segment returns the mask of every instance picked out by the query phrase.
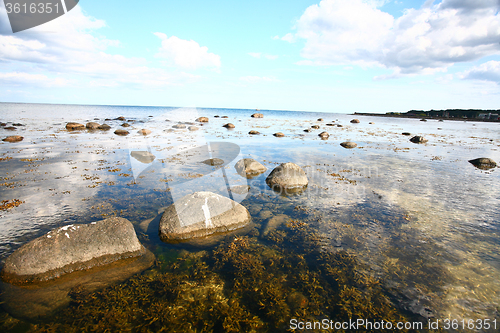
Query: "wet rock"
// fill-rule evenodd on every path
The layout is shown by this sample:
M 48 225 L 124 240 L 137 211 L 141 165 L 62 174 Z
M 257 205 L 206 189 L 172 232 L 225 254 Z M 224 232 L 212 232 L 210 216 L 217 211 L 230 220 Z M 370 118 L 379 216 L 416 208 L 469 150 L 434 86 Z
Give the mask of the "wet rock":
M 214 118 L 220 118 L 220 116 L 219 115 L 215 115 Z
M 86 128 L 92 130 L 96 129 L 101 125 L 95 122 L 89 122 L 86 124 Z
M 250 116 L 253 118 L 262 118 L 265 116 L 261 113 L 255 113 Z
M 113 119 L 107 118 L 106 117 L 104 121 L 111 121 Z
M 353 142 L 351 142 L 347 141 L 349 142 L 344 142 L 340 143 L 341 146 L 345 148 L 350 149 L 357 147 L 357 144 Z
M 272 211 L 268 210 L 261 210 L 259 214 L 259 218 L 264 219 L 268 219 L 272 217 L 273 215 Z
M 229 129 L 231 128 L 235 128 L 235 125 L 231 123 L 228 123 L 224 125 L 222 126 Z
M 424 143 L 428 142 L 428 140 L 421 136 L 415 136 L 411 138 L 410 141 L 414 143 L 421 144 L 419 143 Z
M 272 134 L 276 137 L 284 137 L 285 136 L 282 132 L 279 132 Z
M 68 122 L 66 125 L 66 129 L 71 131 L 76 130 L 81 130 L 85 129 L 85 125 L 79 123 L 73 122 Z
M 327 132 L 323 132 L 318 135 L 318 136 L 323 139 L 327 139 L 329 138 L 329 134 Z
M 228 118 L 228 116 L 223 116 L 220 118 Z
M 201 162 L 203 163 L 212 166 L 219 166 L 224 164 L 224 160 L 217 158 L 210 158 L 212 159 L 208 159 Z
M 318 125 L 312 125 L 311 128 L 315 129 L 319 129 L 321 127 Z
M 24 126 L 26 126 L 20 123 L 14 123 L 11 125 L 20 127 Z
M 129 154 L 138 161 L 145 164 L 148 164 L 154 161 L 156 157 L 151 153 L 148 151 L 133 151 Z
M 247 194 L 250 190 L 251 187 L 248 185 L 238 185 L 230 188 L 230 191 L 237 194 L 243 195 Z
M 357 119 L 353 119 L 349 122 L 354 123 L 359 123 L 361 122 Z
M 207 122 L 209 121 L 208 117 L 200 117 L 195 120 L 198 122 Z
M 343 125 L 339 124 L 337 124 L 337 127 L 343 127 Z
M 287 298 L 287 302 L 290 308 L 294 311 L 304 308 L 306 308 L 308 304 L 308 300 L 307 299 L 302 293 L 295 291 L 291 293 L 290 293 Z
M 402 132 L 402 135 L 409 136 L 412 134 L 409 132 Z
M 268 169 L 267 168 L 257 161 L 253 159 L 249 158 L 239 160 L 235 165 L 235 168 L 239 175 L 244 176 L 244 177 L 253 176 L 260 174 L 266 171 Z
M 101 124 L 103 125 L 99 125 L 97 128 L 97 129 L 102 130 L 110 130 L 111 128 L 112 127 L 107 124 Z
M 336 124 L 331 123 L 327 123 L 329 124 L 326 124 L 326 126 L 336 126 Z
M 114 134 L 122 136 L 125 136 L 129 134 L 129 132 L 125 130 L 121 129 L 118 129 L 114 131 Z
M 2 141 L 7 142 L 11 142 L 11 143 L 15 142 L 19 142 L 23 140 L 25 138 L 21 136 L 17 136 L 17 135 L 15 136 L 9 136 L 3 139 L 2 140 Z
M 176 124 L 172 126 L 172 128 L 179 129 L 185 129 L 186 127 L 186 125 L 182 124 Z
M 308 132 L 306 133 L 312 132 L 312 129 L 305 129 L 304 132 Z
M 262 236 L 265 236 L 270 232 L 274 230 L 283 224 L 291 218 L 287 215 L 283 214 L 279 214 L 279 215 L 274 216 L 268 220 L 262 232 Z
M 252 130 L 248 132 L 250 133 L 248 134 L 253 135 L 257 135 L 261 133 L 255 130 Z
M 3 280 L 12 283 L 26 283 L 49 280 L 74 271 L 83 270 L 107 264 L 121 259 L 139 256 L 144 254 L 145 250 L 138 240 L 132 223 L 123 218 L 115 217 L 89 224 L 74 224 L 55 229 L 40 237 L 29 242 L 18 249 L 6 259 L 2 274 Z
M 489 169 L 494 168 L 498 165 L 492 159 L 488 158 L 476 158 L 478 159 L 469 160 L 469 162 L 479 169 Z
M 143 136 L 148 135 L 152 133 L 151 130 L 146 129 L 142 129 L 138 131 L 138 133 L 143 135 L 145 135 Z
M 9 127 L 4 127 L 4 129 L 12 131 L 17 130 L 17 128 L 13 126 L 7 126 Z
M 278 192 L 286 194 L 300 191 L 307 187 L 308 183 L 307 177 L 303 169 L 299 166 L 293 163 L 289 162 L 288 163 L 284 163 L 276 167 L 269 175 L 266 179 L 266 183 L 274 190 Z
M 127 123 L 124 123 L 120 125 L 123 127 L 130 127 L 131 125 Z
M 166 209 L 161 218 L 159 225 L 159 235 L 162 240 L 168 242 L 173 242 L 212 235 L 216 233 L 227 232 L 241 228 L 250 223 L 251 219 L 250 215 L 247 209 L 238 203 L 230 199 L 211 192 L 198 192 L 184 196 Z
M 322 122 L 323 120 L 323 118 L 320 118 L 316 120 Z
M 189 126 L 188 129 L 190 131 L 197 131 L 199 128 L 195 126 Z

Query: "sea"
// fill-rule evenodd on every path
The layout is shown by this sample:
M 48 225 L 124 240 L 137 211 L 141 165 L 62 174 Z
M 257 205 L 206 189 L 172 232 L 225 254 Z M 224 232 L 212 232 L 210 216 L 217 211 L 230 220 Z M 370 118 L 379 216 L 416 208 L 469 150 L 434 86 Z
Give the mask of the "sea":
M 0 142 L 0 266 L 19 247 L 53 229 L 73 224 L 86 224 L 117 215 L 132 222 L 141 243 L 155 255 L 155 264 L 128 278 L 84 292 L 75 287 L 65 294 L 66 300 L 42 315 L 30 316 L 31 307 L 13 310 L 6 298 L 0 305 L 0 330 L 16 332 L 72 331 L 271 332 L 312 327 L 312 331 L 342 331 L 342 324 L 350 321 L 405 323 L 403 331 L 428 332 L 434 322 L 444 331 L 498 332 L 500 328 L 500 173 L 498 168 L 478 169 L 468 161 L 485 156 L 500 164 L 500 123 L 452 120 L 396 118 L 333 113 L 188 107 L 112 106 L 0 103 L 0 136 L 19 135 L 24 139 L 18 143 Z M 212 242 L 162 243 L 154 224 L 165 209 L 187 194 L 206 190 L 228 197 L 247 208 L 252 218 L 252 226 L 237 234 L 217 235 Z M 288 194 L 271 190 L 265 179 L 278 164 L 293 162 L 305 170 L 309 183 L 304 191 Z M 242 177 L 234 167 L 241 158 L 252 158 L 265 166 L 267 171 L 252 178 Z M 110 131 L 66 130 L 67 122 L 110 124 Z M 208 166 L 198 162 L 207 157 L 224 159 L 223 167 Z M 417 134 L 429 140 L 422 144 L 411 143 L 409 139 Z M 339 144 L 350 140 L 358 146 L 348 150 Z M 31 296 L 16 299 L 15 303 L 30 305 Z M 130 131 L 126 136 L 115 135 L 116 128 Z M 357 326 L 354 331 L 369 331 L 373 327 Z M 330 134 L 326 140 L 318 136 L 322 131 Z M 142 128 L 152 131 L 147 136 L 139 133 Z M 149 158 L 142 158 L 132 152 L 144 152 Z M 199 117 L 207 117 L 209 122 L 196 122 Z M 255 113 L 263 113 L 263 118 L 250 117 Z M 15 131 L 4 128 L 17 123 Z M 234 129 L 222 127 L 232 122 Z

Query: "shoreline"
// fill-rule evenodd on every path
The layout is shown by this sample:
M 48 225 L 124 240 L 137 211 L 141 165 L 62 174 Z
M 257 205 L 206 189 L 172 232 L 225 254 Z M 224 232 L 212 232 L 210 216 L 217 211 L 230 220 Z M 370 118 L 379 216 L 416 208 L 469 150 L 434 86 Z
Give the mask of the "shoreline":
M 419 119 L 442 120 L 462 121 L 485 122 L 496 123 L 500 123 L 500 120 L 481 119 L 475 118 L 463 118 L 451 117 L 429 116 L 412 115 L 404 114 L 388 114 L 372 113 L 368 113 L 356 112 L 350 115 L 357 116 L 366 116 L 387 117 L 398 118 Z

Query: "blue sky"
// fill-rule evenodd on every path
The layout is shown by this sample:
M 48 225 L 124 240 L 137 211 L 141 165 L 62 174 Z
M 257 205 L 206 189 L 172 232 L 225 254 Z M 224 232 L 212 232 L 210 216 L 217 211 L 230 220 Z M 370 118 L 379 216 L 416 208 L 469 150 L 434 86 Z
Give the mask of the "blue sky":
M 10 102 L 239 108 L 335 112 L 386 112 L 419 109 L 472 108 L 500 109 L 500 21 L 498 0 L 391 1 L 384 0 L 262 1 L 240 2 L 226 1 L 149 1 L 135 5 L 113 0 L 102 1 L 82 0 L 79 5 L 62 17 L 35 28 L 12 34 L 3 3 L 0 9 L 0 102 Z

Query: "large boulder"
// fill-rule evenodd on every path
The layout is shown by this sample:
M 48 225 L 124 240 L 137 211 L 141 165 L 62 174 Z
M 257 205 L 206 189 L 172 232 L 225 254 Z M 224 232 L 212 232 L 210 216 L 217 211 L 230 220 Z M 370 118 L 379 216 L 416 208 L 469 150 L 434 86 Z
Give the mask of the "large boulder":
M 168 242 L 176 242 L 211 235 L 216 233 L 227 232 L 241 228 L 245 226 L 251 221 L 251 217 L 247 209 L 240 204 L 226 197 L 210 192 L 196 192 L 185 196 L 174 203 L 165 210 L 161 218 L 159 225 L 159 235 L 162 240 Z
M 249 158 L 239 160 L 235 165 L 235 168 L 238 173 L 239 174 L 244 177 L 251 177 L 262 173 L 266 171 L 268 169 L 260 163 L 253 159 Z
M 250 116 L 253 118 L 262 118 L 265 116 L 261 113 L 255 113 Z
M 488 158 L 476 158 L 478 159 L 469 160 L 469 162 L 479 169 L 489 169 L 494 168 L 498 165 L 492 159 Z
M 74 271 L 87 269 L 111 263 L 118 260 L 143 255 L 145 250 L 138 240 L 132 223 L 123 218 L 115 217 L 89 224 L 79 224 L 69 225 L 50 231 L 45 235 L 33 240 L 22 246 L 6 259 L 2 274 L 3 281 L 17 283 L 26 283 L 49 280 Z
M 85 129 L 85 125 L 81 124 L 82 123 L 68 122 L 66 125 L 66 129 L 71 131 L 76 130 L 81 130 Z
M 269 175 L 266 179 L 266 183 L 274 190 L 283 193 L 283 191 L 291 193 L 300 191 L 304 189 L 308 184 L 308 180 L 306 175 L 303 169 L 299 166 L 293 163 L 289 162 L 288 163 L 284 163 L 276 167 Z

